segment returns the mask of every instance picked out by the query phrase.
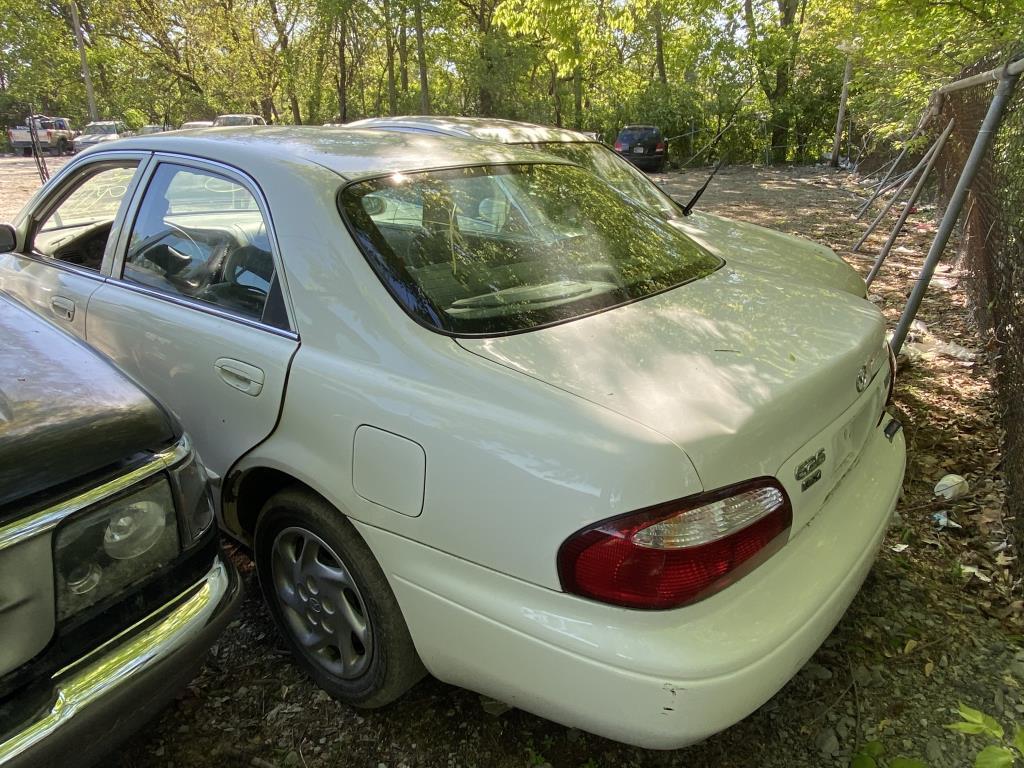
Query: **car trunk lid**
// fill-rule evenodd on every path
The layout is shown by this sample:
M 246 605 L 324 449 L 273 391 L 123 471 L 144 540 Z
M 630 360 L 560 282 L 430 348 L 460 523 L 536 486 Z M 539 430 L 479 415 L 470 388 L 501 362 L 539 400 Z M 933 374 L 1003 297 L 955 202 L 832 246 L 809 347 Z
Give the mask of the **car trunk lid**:
M 727 266 L 709 277 L 625 306 L 536 331 L 496 338 L 463 338 L 458 341 L 467 350 L 627 416 L 667 436 L 687 453 L 708 490 L 760 476 L 778 476 L 790 493 L 794 508 L 794 530 L 809 521 L 859 452 L 882 407 L 879 384 L 884 378 L 884 319 L 873 305 L 848 293 L 777 281 L 756 270 Z M 824 459 L 810 470 L 822 474 L 804 491 L 795 477 L 796 468 L 824 450 Z

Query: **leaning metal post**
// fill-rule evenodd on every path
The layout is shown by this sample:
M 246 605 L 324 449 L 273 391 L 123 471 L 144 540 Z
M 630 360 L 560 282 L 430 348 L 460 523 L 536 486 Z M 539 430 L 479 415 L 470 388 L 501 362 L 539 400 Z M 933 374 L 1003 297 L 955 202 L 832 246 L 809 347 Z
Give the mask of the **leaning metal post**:
M 931 105 L 925 112 L 914 131 L 905 142 L 901 151 L 892 165 L 877 185 L 874 192 L 863 204 L 856 214 L 856 220 L 859 220 L 870 206 L 883 191 L 883 188 L 909 150 L 910 145 L 923 129 L 933 112 Z
M 955 187 L 917 281 L 910 296 L 893 336 L 892 349 L 898 354 L 905 340 L 942 253 L 955 227 L 971 184 L 976 176 L 981 163 L 993 140 L 1020 74 L 1019 59 L 1003 68 L 996 90 L 970 153 Z
M 900 197 L 905 189 L 914 178 L 931 160 L 935 153 L 935 143 L 927 151 L 916 166 L 904 177 L 897 190 L 871 223 L 851 250 L 856 253 Z
M 917 182 L 887 241 L 881 250 L 865 281 L 869 288 L 899 235 L 931 172 L 954 126 L 955 121 L 951 119 L 946 128 L 933 146 L 933 150 L 927 164 Z

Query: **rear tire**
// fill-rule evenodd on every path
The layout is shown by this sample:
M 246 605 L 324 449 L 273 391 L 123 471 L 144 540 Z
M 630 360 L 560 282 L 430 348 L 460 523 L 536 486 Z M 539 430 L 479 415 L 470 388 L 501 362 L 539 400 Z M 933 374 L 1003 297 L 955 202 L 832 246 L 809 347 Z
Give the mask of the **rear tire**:
M 426 674 L 392 590 L 375 558 L 352 524 L 342 514 L 318 495 L 299 486 L 276 493 L 261 510 L 255 533 L 255 558 L 262 590 L 275 622 L 295 659 L 322 689 L 341 702 L 364 708 L 381 707 L 394 701 Z
M 32 149 L 29 147 L 23 147 L 22 150 L 22 156 L 25 157 L 31 157 L 32 155 Z

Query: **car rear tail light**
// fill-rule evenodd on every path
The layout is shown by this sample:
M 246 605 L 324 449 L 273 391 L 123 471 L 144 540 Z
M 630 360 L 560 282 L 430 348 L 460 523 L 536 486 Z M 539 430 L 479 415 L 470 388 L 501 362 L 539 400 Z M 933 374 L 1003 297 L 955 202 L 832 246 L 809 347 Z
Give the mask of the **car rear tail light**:
M 664 152 L 666 146 L 664 141 L 661 141 L 657 143 L 656 148 L 656 152 Z
M 617 151 L 621 151 L 623 150 L 623 146 L 622 142 L 617 140 L 614 144 L 614 149 Z
M 784 543 L 783 535 L 792 525 L 792 508 L 786 492 L 775 479 L 763 478 L 608 519 L 580 530 L 563 543 L 558 554 L 558 571 L 564 591 L 608 603 L 637 609 L 665 609 L 679 607 L 705 598 L 736 581 Z

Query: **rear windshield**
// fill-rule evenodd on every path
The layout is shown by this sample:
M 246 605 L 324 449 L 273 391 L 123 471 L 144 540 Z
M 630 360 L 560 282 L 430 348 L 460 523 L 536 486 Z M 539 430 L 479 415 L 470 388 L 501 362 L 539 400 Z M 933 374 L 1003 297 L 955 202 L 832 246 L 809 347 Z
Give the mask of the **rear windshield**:
M 655 215 L 665 219 L 677 217 L 681 214 L 676 203 L 663 192 L 644 174 L 633 165 L 604 145 L 596 142 L 541 142 L 530 146 L 571 161 L 587 169 L 636 203 Z
M 462 168 L 386 176 L 345 186 L 339 197 L 340 207 L 369 263 L 404 309 L 427 326 L 458 335 L 494 335 L 517 332 L 564 321 L 640 299 L 710 274 L 723 263 L 666 223 L 650 214 L 582 168 L 560 164 L 517 164 Z
M 618 141 L 629 143 L 660 138 L 660 129 L 648 127 L 644 128 L 628 127 L 622 129 L 618 136 Z

